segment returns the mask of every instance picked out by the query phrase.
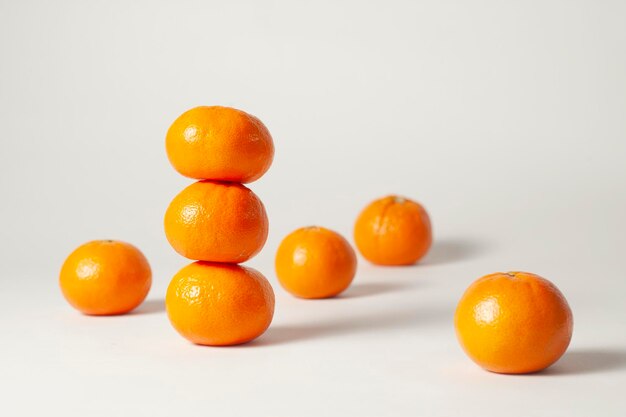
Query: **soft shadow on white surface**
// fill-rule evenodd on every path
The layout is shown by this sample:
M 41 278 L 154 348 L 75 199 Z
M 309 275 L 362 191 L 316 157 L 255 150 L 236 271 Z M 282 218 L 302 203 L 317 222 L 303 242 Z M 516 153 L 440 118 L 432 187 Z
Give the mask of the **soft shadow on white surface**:
M 141 315 L 161 313 L 165 312 L 165 299 L 152 299 L 145 301 L 138 307 L 129 314 L 134 315 Z
M 299 342 L 307 340 L 340 337 L 356 333 L 383 331 L 387 329 L 402 328 L 408 328 L 414 325 L 448 322 L 452 320 L 452 312 L 448 309 L 406 308 L 369 316 L 361 316 L 328 322 L 281 325 L 271 326 L 263 336 L 249 344 L 249 346 L 260 346 Z
M 580 349 L 567 352 L 555 365 L 540 373 L 542 375 L 572 375 L 596 373 L 621 370 L 626 368 L 626 349 L 609 349 L 596 348 L 592 349 Z
M 433 245 L 423 261 L 419 262 L 417 265 L 422 265 L 426 266 L 446 264 L 468 260 L 481 256 L 488 251 L 488 245 L 484 242 L 474 240 L 457 238 L 453 239 L 444 239 L 438 240 L 435 238 Z
M 360 298 L 378 295 L 403 290 L 410 286 L 406 283 L 396 282 L 373 282 L 371 283 L 358 283 L 351 286 L 343 293 L 333 298 L 338 299 Z

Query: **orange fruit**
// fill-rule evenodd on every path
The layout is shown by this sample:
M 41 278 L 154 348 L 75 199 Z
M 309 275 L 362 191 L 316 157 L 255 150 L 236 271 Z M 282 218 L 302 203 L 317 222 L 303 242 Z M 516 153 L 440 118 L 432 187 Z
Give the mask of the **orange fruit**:
M 265 209 L 259 198 L 249 189 L 239 183 L 226 183 L 204 180 L 192 184 L 179 193 L 170 204 L 166 212 L 164 222 L 165 231 L 168 241 L 177 252 L 190 259 L 217 262 L 240 263 L 249 259 L 261 250 L 267 238 L 268 232 L 268 221 Z
M 548 367 L 559 359 L 566 350 L 571 339 L 573 328 L 572 313 L 564 296 L 551 282 L 537 275 L 525 272 L 510 272 L 487 275 L 474 282 L 465 292 L 458 304 L 455 315 L 456 334 L 461 345 L 471 359 L 486 370 L 499 373 L 516 374 L 536 372 Z
M 351 283 L 355 275 L 356 269 L 356 255 L 349 243 L 339 234 L 333 231 L 322 227 L 313 226 L 298 229 L 286 236 L 279 246 L 276 256 L 275 265 L 278 280 L 287 291 L 298 297 L 310 299 L 333 297 L 345 290 Z
M 167 290 L 166 305 L 168 316 L 174 328 L 185 338 L 196 344 L 217 346 L 241 344 L 256 338 L 265 332 L 271 323 L 274 311 L 274 295 L 271 285 L 261 273 L 251 268 L 232 264 L 211 263 L 199 261 L 186 266 L 174 276 Z
M 172 165 L 182 175 L 193 178 L 248 183 L 260 178 L 269 168 L 273 160 L 274 150 L 273 140 L 268 130 L 260 120 L 253 116 L 237 109 L 217 106 L 202 106 L 188 110 L 176 119 L 169 129 L 166 136 L 166 151 Z
M 354 237 L 356 245 L 361 254 L 370 262 L 381 265 L 410 265 L 420 260 L 428 251 L 432 242 L 432 233 L 430 219 L 425 209 L 419 204 L 406 198 L 398 196 L 389 196 L 377 200 L 368 205 L 360 214 L 357 219 L 354 230 Z
M 111 315 L 127 313 L 137 307 L 146 298 L 151 286 L 151 269 L 145 256 L 134 246 L 125 242 L 109 240 L 97 240 L 83 244 L 71 253 L 62 266 L 59 281 L 62 292 L 67 301 L 78 310 L 89 315 Z

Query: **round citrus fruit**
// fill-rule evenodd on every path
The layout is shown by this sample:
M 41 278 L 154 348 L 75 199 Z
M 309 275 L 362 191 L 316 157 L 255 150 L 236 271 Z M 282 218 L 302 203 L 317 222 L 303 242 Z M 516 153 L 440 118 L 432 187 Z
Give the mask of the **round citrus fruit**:
M 174 328 L 185 338 L 196 344 L 217 346 L 241 344 L 256 338 L 265 332 L 271 323 L 274 311 L 274 294 L 271 286 L 265 277 L 254 269 L 232 264 L 200 262 L 192 263 L 179 271 L 173 278 L 167 290 L 166 299 L 166 307 L 169 318 Z
M 167 238 L 174 249 L 183 256 L 195 260 L 235 263 L 244 262 L 260 251 L 266 241 L 268 233 L 268 220 L 263 204 L 253 192 L 241 184 L 233 183 L 224 183 L 205 180 L 192 184 L 179 193 L 170 204 L 165 214 L 164 225 Z
M 202 106 L 188 110 L 176 119 L 167 132 L 166 141 L 166 150 L 170 162 L 179 173 L 185 176 L 198 179 L 207 179 L 245 183 L 251 182 L 261 177 L 269 168 L 273 160 L 274 150 L 273 140 L 268 130 L 260 120 L 253 116 L 237 109 L 217 106 Z
M 430 219 L 425 209 L 419 204 L 406 198 L 397 196 L 389 196 L 377 200 L 368 205 L 360 214 L 357 219 L 354 230 L 354 236 L 356 245 L 361 254 L 372 263 L 382 265 L 410 265 L 420 260 L 428 251 L 432 242 L 432 233 Z
M 313 226 L 299 229 L 286 236 L 279 246 L 276 256 L 275 263 L 277 276 L 282 286 L 292 294 L 298 297 L 311 299 L 333 297 L 345 290 L 351 283 L 355 275 L 357 262 L 355 252 L 347 241 L 340 234 L 325 228 Z
M 487 275 L 474 282 L 465 292 L 458 304 L 455 315 L 455 324 L 458 341 L 471 359 L 486 370 L 499 373 L 516 374 L 536 372 L 548 367 L 559 359 L 568 347 L 573 332 L 573 320 L 571 311 L 566 300 L 557 287 L 547 280 L 537 275 L 524 272 L 510 272 Z
M 97 240 L 83 244 L 71 253 L 62 266 L 59 283 L 64 296 L 71 305 L 83 313 L 91 315 L 111 315 L 127 313 L 142 303 L 151 288 L 151 270 L 148 262 L 144 255 L 134 246 L 125 242 L 109 240 Z

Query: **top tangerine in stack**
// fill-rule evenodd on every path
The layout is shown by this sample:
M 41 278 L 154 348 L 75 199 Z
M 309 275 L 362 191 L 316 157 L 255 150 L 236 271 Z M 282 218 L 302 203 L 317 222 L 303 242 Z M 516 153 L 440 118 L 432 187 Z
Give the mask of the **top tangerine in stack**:
M 165 214 L 165 231 L 168 241 L 177 252 L 190 259 L 214 262 L 233 263 L 245 262 L 259 252 L 265 243 L 268 233 L 268 221 L 265 209 L 259 198 L 249 189 L 242 184 L 257 180 L 268 170 L 273 160 L 274 148 L 272 137 L 263 123 L 255 117 L 237 109 L 217 106 L 202 106 L 189 110 L 176 119 L 167 132 L 166 149 L 169 160 L 176 170 L 184 176 L 200 180 L 186 188 L 173 199 Z
M 241 183 L 250 183 L 260 178 L 270 167 L 274 154 L 273 140 L 267 128 L 258 118 L 237 109 L 217 106 L 201 106 L 187 111 L 177 118 L 168 130 L 166 138 L 166 150 L 170 162 L 179 173 L 190 178 Z

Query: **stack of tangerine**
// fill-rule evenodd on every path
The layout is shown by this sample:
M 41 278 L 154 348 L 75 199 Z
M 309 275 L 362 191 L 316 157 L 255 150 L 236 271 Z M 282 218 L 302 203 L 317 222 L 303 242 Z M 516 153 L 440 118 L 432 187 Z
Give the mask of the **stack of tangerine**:
M 267 279 L 258 271 L 238 264 L 248 260 L 259 252 L 265 244 L 268 233 L 268 220 L 264 206 L 258 197 L 243 184 L 258 180 L 270 167 L 274 153 L 273 139 L 260 119 L 234 108 L 205 106 L 191 109 L 174 121 L 167 133 L 166 140 L 167 155 L 174 168 L 182 175 L 199 180 L 186 188 L 173 199 L 166 212 L 164 223 L 166 236 L 170 244 L 179 254 L 196 261 L 180 270 L 172 279 L 166 294 L 167 313 L 173 326 L 180 334 L 194 343 L 206 345 L 233 345 L 247 342 L 261 335 L 270 325 L 274 310 L 274 293 Z

